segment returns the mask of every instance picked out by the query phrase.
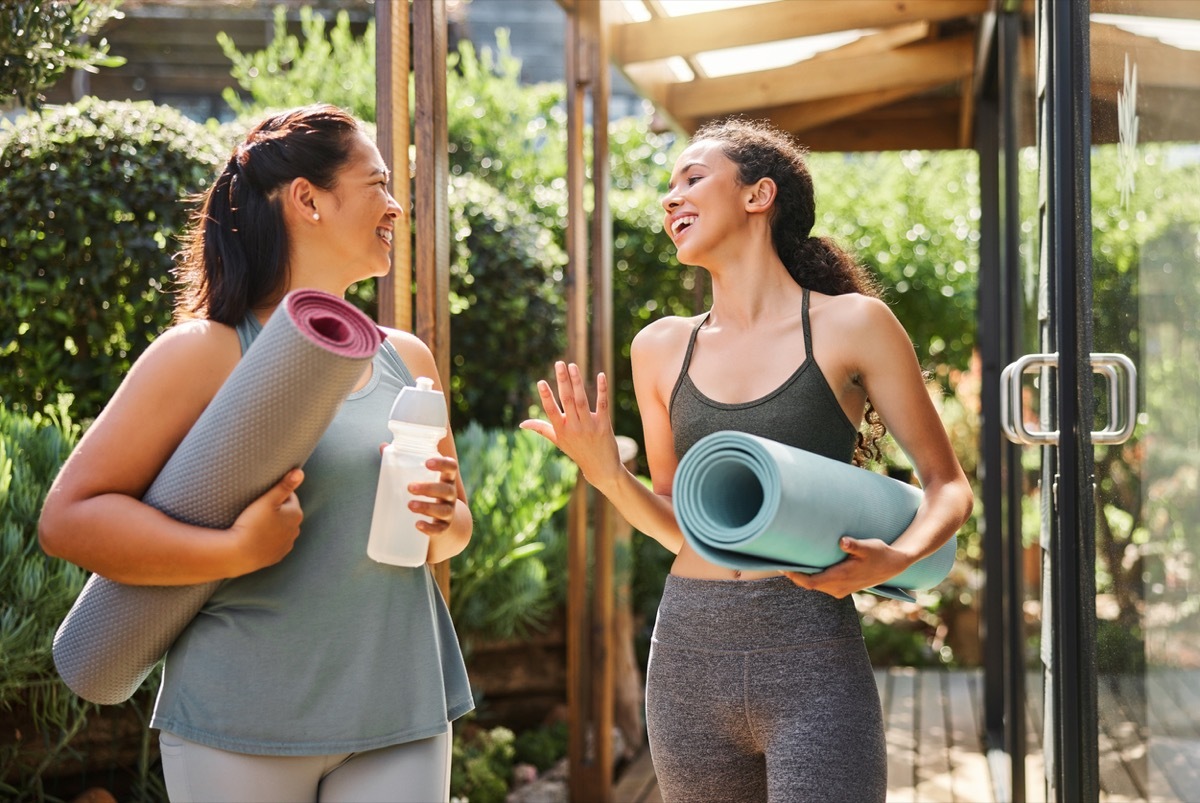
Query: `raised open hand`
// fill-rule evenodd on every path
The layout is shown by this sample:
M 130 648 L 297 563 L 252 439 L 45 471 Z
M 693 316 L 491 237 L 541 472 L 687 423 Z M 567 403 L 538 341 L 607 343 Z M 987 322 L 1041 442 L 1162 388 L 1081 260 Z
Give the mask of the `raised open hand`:
M 557 399 L 548 382 L 538 381 L 539 397 L 547 419 L 529 419 L 521 423 L 520 427 L 540 434 L 556 445 L 575 462 L 586 479 L 600 489 L 622 470 L 617 444 L 612 428 L 609 410 L 607 378 L 601 372 L 596 379 L 596 409 L 592 411 L 581 373 L 577 365 L 560 361 L 555 363 L 555 378 L 557 385 Z

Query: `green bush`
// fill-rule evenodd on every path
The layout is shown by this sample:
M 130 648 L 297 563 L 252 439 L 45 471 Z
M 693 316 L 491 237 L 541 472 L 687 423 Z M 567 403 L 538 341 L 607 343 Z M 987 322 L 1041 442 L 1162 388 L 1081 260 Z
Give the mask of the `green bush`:
M 450 396 L 455 427 L 474 420 L 486 427 L 512 427 L 528 416 L 529 407 L 536 402 L 536 382 L 548 375 L 554 360 L 561 357 L 565 349 L 565 315 L 561 287 L 566 256 L 550 231 L 529 212 L 526 206 L 472 175 L 453 178 L 450 205 L 453 245 L 450 282 L 452 322 Z
M 202 189 L 212 178 L 223 148 L 210 131 L 172 109 L 147 103 L 102 102 L 88 97 L 79 103 L 51 108 L 37 116 L 25 116 L 0 133 L 0 306 L 0 396 L 23 411 L 40 410 L 60 392 L 74 394 L 73 412 L 81 419 L 95 416 L 114 391 L 132 363 L 171 319 L 171 303 L 163 294 L 169 289 L 172 258 L 189 213 L 183 198 Z
M 0 735 L 0 792 L 13 795 L 40 788 L 41 776 L 85 724 L 92 707 L 69 692 L 58 677 L 51 656 L 52 637 L 85 580 L 85 571 L 63 561 L 48 559 L 39 548 L 36 535 L 38 517 L 47 489 L 77 439 L 78 429 L 61 410 L 27 416 L 0 406 L 0 605 L 0 708 L 9 714 L 26 713 L 37 733 L 26 733 L 9 740 L 10 734 Z
M 504 803 L 507 797 L 515 753 L 513 732 L 507 728 L 499 727 L 486 730 L 468 725 L 461 733 L 456 733 L 453 742 L 450 793 L 452 798 L 466 800 L 470 803 Z
M 527 730 L 517 736 L 515 742 L 515 761 L 531 764 L 540 772 L 544 772 L 552 767 L 567 754 L 569 743 L 569 728 L 565 721 L 559 720 L 550 725 Z
M 533 433 L 487 430 L 473 422 L 455 436 L 462 478 L 470 499 L 474 522 L 471 544 L 451 561 L 451 610 L 465 650 L 478 638 L 510 638 L 542 625 L 562 600 L 566 577 L 562 570 L 546 568 L 565 565 L 565 526 L 561 516 L 575 482 L 576 466 L 547 441 Z

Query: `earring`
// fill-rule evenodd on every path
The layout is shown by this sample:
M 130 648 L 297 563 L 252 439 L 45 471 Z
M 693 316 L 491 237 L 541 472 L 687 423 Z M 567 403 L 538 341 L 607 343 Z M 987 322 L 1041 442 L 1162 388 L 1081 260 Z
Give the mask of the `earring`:
M 316 212 L 315 211 L 312 215 L 312 219 L 315 221 L 319 221 L 320 219 L 320 215 Z

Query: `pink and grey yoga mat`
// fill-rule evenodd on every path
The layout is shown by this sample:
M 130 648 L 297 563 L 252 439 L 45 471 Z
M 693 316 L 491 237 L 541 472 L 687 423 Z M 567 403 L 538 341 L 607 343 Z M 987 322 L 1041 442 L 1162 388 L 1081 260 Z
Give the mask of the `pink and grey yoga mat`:
M 378 349 L 384 335 L 368 317 L 341 298 L 317 290 L 296 290 L 287 295 L 148 489 L 142 500 L 179 521 L 212 528 L 228 528 L 246 506 L 293 468 L 304 464 Z M 129 698 L 216 589 L 220 581 L 188 586 L 131 586 L 96 575 L 90 577 L 54 638 L 53 657 L 62 679 L 80 697 L 101 704 L 117 704 Z

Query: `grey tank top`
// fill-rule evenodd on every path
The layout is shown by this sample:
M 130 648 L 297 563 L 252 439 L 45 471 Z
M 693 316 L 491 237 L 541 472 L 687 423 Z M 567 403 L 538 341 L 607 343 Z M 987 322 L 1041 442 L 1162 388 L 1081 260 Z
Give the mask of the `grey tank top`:
M 698 333 L 708 317 L 707 313 L 692 331 L 679 376 L 671 395 L 669 411 L 676 455 L 679 460 L 696 441 L 713 432 L 729 430 L 749 433 L 844 462 L 850 462 L 854 453 L 857 430 L 847 418 L 814 358 L 809 317 L 809 289 L 804 289 L 802 301 L 802 323 L 806 356 L 795 372 L 776 390 L 756 400 L 735 404 L 714 401 L 699 391 L 692 382 L 688 373 Z
M 394 348 L 385 341 L 374 359 L 369 384 L 349 396 L 304 467 L 306 478 L 297 491 L 305 517 L 293 551 L 277 564 L 223 583 L 167 654 L 162 684 L 151 726 L 218 749 L 261 755 L 324 755 L 368 750 L 445 733 L 450 722 L 474 707 L 460 647 L 446 606 L 429 567 L 407 568 L 375 563 L 366 550 L 380 463 L 379 445 L 391 439 L 386 420 L 400 388 L 415 381 Z M 244 352 L 261 328 L 250 315 L 237 328 Z

